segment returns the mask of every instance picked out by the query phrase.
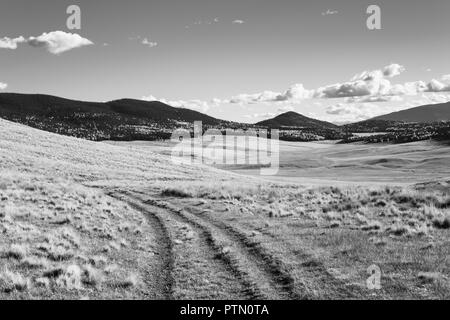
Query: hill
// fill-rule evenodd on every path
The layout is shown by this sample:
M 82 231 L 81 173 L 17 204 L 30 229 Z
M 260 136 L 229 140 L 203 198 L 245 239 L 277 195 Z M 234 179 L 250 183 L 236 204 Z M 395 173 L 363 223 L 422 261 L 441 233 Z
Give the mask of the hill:
M 427 123 L 443 121 L 450 121 L 450 102 L 446 103 L 427 105 L 417 107 L 376 117 L 370 120 L 384 120 L 391 121 L 414 122 L 420 122 Z
M 316 119 L 310 118 L 295 112 L 288 112 L 275 117 L 271 119 L 259 122 L 255 125 L 264 126 L 270 128 L 275 128 L 277 129 L 285 127 L 306 128 L 325 128 L 336 129 L 339 127 L 336 125 L 328 122 L 322 121 Z
M 336 140 L 345 138 L 345 134 L 340 127 L 331 123 L 307 117 L 295 112 L 289 112 L 276 116 L 275 118 L 259 122 L 254 125 L 271 129 L 279 129 L 279 134 L 280 140 L 291 141 L 313 141 L 326 139 L 329 140 Z
M 148 102 L 140 100 L 124 99 L 102 103 L 71 100 L 48 95 L 30 94 L 0 93 L 0 117 L 37 128 L 56 133 L 95 140 L 113 139 L 118 140 L 127 140 L 136 139 L 151 140 L 170 137 L 170 132 L 178 122 L 188 122 L 201 121 L 206 125 L 219 125 L 222 121 L 196 111 L 182 108 L 175 108 L 157 101 Z
M 450 135 L 450 102 L 447 103 L 421 106 L 392 113 L 380 116 L 367 120 L 342 126 L 343 131 L 350 133 L 374 133 L 377 135 L 362 137 L 350 137 L 343 142 L 354 142 L 358 141 L 373 142 L 387 142 L 385 141 L 400 143 L 431 139 L 442 140 L 447 140 Z

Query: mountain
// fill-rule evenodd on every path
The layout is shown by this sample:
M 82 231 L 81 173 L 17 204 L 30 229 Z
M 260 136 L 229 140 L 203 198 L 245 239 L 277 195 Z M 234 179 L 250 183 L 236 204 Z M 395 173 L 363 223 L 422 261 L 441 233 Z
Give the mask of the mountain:
M 446 103 L 427 105 L 417 107 L 376 117 L 370 120 L 386 120 L 391 121 L 414 122 L 427 122 L 450 121 L 450 102 Z
M 195 121 L 201 121 L 206 125 L 219 125 L 226 122 L 189 109 L 175 108 L 157 101 L 148 102 L 139 100 L 125 99 L 102 103 L 71 100 L 47 95 L 29 94 L 0 93 L 0 118 L 20 123 L 43 130 L 60 134 L 93 140 L 146 140 L 169 139 L 174 129 L 181 126 L 188 127 Z M 180 122 L 189 124 L 184 125 Z
M 391 120 L 369 119 L 370 120 L 360 121 L 360 122 L 343 125 L 341 128 L 348 132 L 356 133 L 379 132 L 385 132 L 394 127 L 401 126 L 403 122 Z
M 338 129 L 338 126 L 328 122 L 322 121 L 307 117 L 295 112 L 288 112 L 271 119 L 259 122 L 255 125 L 262 126 L 270 128 L 274 128 L 278 129 L 284 127 L 307 128 L 317 128 Z
M 49 116 L 55 118 L 73 116 L 77 114 L 103 116 L 111 116 L 134 117 L 148 120 L 149 121 L 169 121 L 173 120 L 186 122 L 201 121 L 206 124 L 216 124 L 222 121 L 206 115 L 189 109 L 175 108 L 160 102 L 156 101 L 149 102 L 140 100 L 124 99 L 104 103 L 79 101 L 66 99 L 47 95 L 27 94 L 0 93 L 0 116 L 14 116 L 18 117 L 23 116 Z
M 348 124 L 341 126 L 345 131 L 357 133 L 362 132 L 383 132 L 391 130 L 395 128 L 413 127 L 413 124 L 424 124 L 443 121 L 450 121 L 450 102 L 446 103 L 427 105 L 416 107 L 380 116 L 355 123 Z
M 307 117 L 295 112 L 288 112 L 283 114 L 279 115 L 274 118 L 256 123 L 255 126 L 264 127 L 271 129 L 280 129 L 279 136 L 279 140 L 292 141 L 313 141 L 326 139 L 327 140 L 335 140 L 344 139 L 347 134 L 337 125 L 327 122 Z

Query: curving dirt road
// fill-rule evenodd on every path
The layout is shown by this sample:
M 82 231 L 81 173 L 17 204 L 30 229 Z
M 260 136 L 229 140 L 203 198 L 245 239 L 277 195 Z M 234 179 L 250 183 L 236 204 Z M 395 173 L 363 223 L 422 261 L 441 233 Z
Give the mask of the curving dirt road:
M 211 217 L 193 206 L 182 208 L 170 199 L 164 199 L 157 195 L 147 195 L 142 191 L 109 191 L 109 195 L 126 203 L 146 216 L 156 235 L 159 259 L 153 262 L 153 271 L 148 282 L 153 283 L 149 289 L 155 291 L 151 296 L 163 299 L 309 299 L 319 298 L 301 281 L 296 281 L 293 276 L 297 270 L 291 270 L 275 256 L 237 227 Z M 347 290 L 322 268 L 306 264 L 302 268 L 311 276 L 328 280 L 328 284 L 333 287 L 329 295 L 341 298 L 354 298 L 351 290 Z

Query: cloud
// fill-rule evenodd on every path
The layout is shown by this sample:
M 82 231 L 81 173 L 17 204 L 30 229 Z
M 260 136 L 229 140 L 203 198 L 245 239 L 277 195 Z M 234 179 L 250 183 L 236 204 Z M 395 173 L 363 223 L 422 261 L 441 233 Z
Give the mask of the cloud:
M 308 90 L 304 88 L 303 84 L 294 84 L 287 90 L 282 94 L 277 97 L 278 102 L 279 101 L 297 101 L 305 99 L 312 98 L 314 94 L 313 90 Z
M 411 107 L 426 105 L 431 104 L 444 103 L 450 101 L 450 94 L 436 93 L 433 93 L 429 94 L 422 94 L 418 100 L 415 100 L 411 102 Z
M 155 47 L 159 44 L 156 42 L 150 41 L 146 38 L 144 38 L 141 43 L 144 45 L 145 45 L 151 48 L 154 47 Z
M 0 82 L 0 90 L 5 90 L 8 86 L 8 84 L 6 83 Z
M 443 75 L 441 79 L 444 81 L 450 81 L 450 74 L 446 75 Z
M 438 80 L 434 79 L 429 82 L 419 81 L 403 83 L 404 84 L 392 84 L 391 80 L 405 72 L 405 68 L 399 64 L 393 63 L 381 69 L 366 71 L 356 75 L 347 82 L 332 84 L 313 90 L 308 90 L 301 84 L 294 84 L 289 89 L 282 93 L 268 90 L 258 93 L 248 94 L 242 94 L 232 97 L 228 103 L 245 104 L 283 102 L 298 102 L 302 100 L 315 98 L 320 99 L 346 98 L 346 103 L 365 103 L 402 101 L 401 96 L 408 95 L 416 95 L 425 92 L 450 92 L 450 84 L 446 84 Z M 450 75 L 442 77 L 444 79 L 450 79 Z
M 272 118 L 278 115 L 275 113 L 268 112 L 266 113 L 256 113 L 243 116 L 249 119 L 265 119 Z
M 302 84 L 294 84 L 282 93 L 270 91 L 265 91 L 260 93 L 248 94 L 241 94 L 233 97 L 227 102 L 235 104 L 252 104 L 257 103 L 280 102 L 298 102 L 304 99 L 312 98 L 314 94 L 314 91 L 305 89 Z
M 322 12 L 322 16 L 334 15 L 339 13 L 339 12 L 335 10 L 331 10 L 329 8 L 326 12 Z
M 68 33 L 61 31 L 54 31 L 49 33 L 44 33 L 37 37 L 30 37 L 27 42 L 30 45 L 34 47 L 43 47 L 49 52 L 56 55 L 69 51 L 73 49 L 82 47 L 84 46 L 93 45 L 93 42 L 74 33 Z
M 365 120 L 388 113 L 394 112 L 403 109 L 400 107 L 384 106 L 370 103 L 352 104 L 338 103 L 338 104 L 330 106 L 326 109 L 326 113 L 332 116 L 332 121 L 338 123 L 345 123 L 352 122 L 361 121 Z
M 379 70 L 369 71 L 365 71 L 355 76 L 348 82 L 334 84 L 319 88 L 315 90 L 308 90 L 301 84 L 295 84 L 282 93 L 267 90 L 260 93 L 248 94 L 242 94 L 232 97 L 229 101 L 230 103 L 245 104 L 272 102 L 298 102 L 305 99 L 318 98 L 343 98 L 366 97 L 375 97 L 373 98 L 361 99 L 361 102 L 377 102 L 392 101 L 393 98 L 382 98 L 383 96 L 403 94 L 410 91 L 413 91 L 414 85 L 402 86 L 393 88 L 389 79 L 399 75 L 406 70 L 404 67 L 398 64 L 391 64 Z
M 245 22 L 245 21 L 237 19 L 237 20 L 232 21 L 233 24 L 244 24 Z
M 57 55 L 82 46 L 93 45 L 93 42 L 80 36 L 80 35 L 73 33 L 68 33 L 61 31 L 52 31 L 54 32 L 44 33 L 37 37 L 30 37 L 27 39 L 21 36 L 17 38 L 12 39 L 7 37 L 0 39 L 0 48 L 12 49 L 13 50 L 17 49 L 18 44 L 26 43 L 33 47 L 44 47 L 48 51 L 53 54 Z
M 427 85 L 427 92 L 449 92 L 450 90 L 450 84 L 445 84 L 435 79 L 432 79 Z
M 445 95 L 446 92 L 450 92 L 450 85 L 435 79 L 428 82 L 420 81 L 408 82 L 394 85 L 391 80 L 406 71 L 402 65 L 394 63 L 376 70 L 364 71 L 356 75 L 346 82 L 329 85 L 315 89 L 307 89 L 300 83 L 292 85 L 285 92 L 277 92 L 268 90 L 256 93 L 243 93 L 227 99 L 214 99 L 208 102 L 200 100 L 177 101 L 159 100 L 168 104 L 179 107 L 184 107 L 204 111 L 208 110 L 212 106 L 216 106 L 220 104 L 238 104 L 243 106 L 252 104 L 273 103 L 279 108 L 273 115 L 295 110 L 287 104 L 296 104 L 308 99 L 313 99 L 311 103 L 322 107 L 318 101 L 329 99 L 339 98 L 343 103 L 327 108 L 327 114 L 343 117 L 339 121 L 353 121 L 364 120 L 382 114 L 393 111 L 392 103 L 411 100 L 405 96 L 414 96 L 434 93 L 442 95 L 427 99 L 427 102 L 449 100 L 450 95 Z M 450 79 L 450 75 L 442 76 L 442 80 Z M 254 114 L 259 117 L 264 114 Z
M 212 106 L 216 106 L 222 102 L 218 99 L 213 99 L 209 102 L 196 99 L 188 100 L 170 100 L 162 98 L 157 98 L 152 95 L 147 96 L 143 96 L 140 100 L 149 101 L 159 101 L 173 107 L 180 108 L 185 108 L 195 110 L 202 112 L 208 111 Z
M 0 39 L 0 48 L 5 49 L 9 49 L 13 50 L 17 49 L 19 43 L 20 44 L 26 42 L 26 39 L 22 36 L 12 39 L 7 37 L 1 38 Z
M 213 18 L 215 19 L 209 20 L 200 20 L 196 21 L 191 25 L 187 25 L 186 24 L 185 29 L 190 29 L 192 25 L 193 26 L 208 25 L 216 24 L 219 23 L 219 18 L 217 17 Z
M 335 84 L 320 88 L 317 90 L 315 96 L 322 98 L 335 98 L 350 97 L 373 96 L 380 96 L 393 94 L 390 91 L 392 86 L 390 80 L 387 78 L 392 78 L 399 75 L 406 70 L 404 67 L 398 64 L 391 64 L 382 69 L 370 71 L 364 71 L 360 74 L 354 76 L 350 81 L 342 83 Z
M 377 102 L 384 102 L 403 101 L 403 98 L 400 96 L 365 96 L 363 97 L 349 97 L 345 99 L 345 102 L 350 103 L 363 103 L 368 102 L 372 103 Z
M 382 115 L 402 110 L 430 104 L 442 103 L 450 101 L 450 94 L 440 93 L 423 93 L 419 95 L 420 99 L 414 100 L 400 105 L 365 103 L 360 103 L 362 100 L 356 100 L 357 103 L 337 103 L 326 108 L 326 113 L 332 117 L 328 120 L 337 123 L 345 123 L 361 121 Z M 355 100 L 345 99 L 346 102 Z M 395 97 L 392 101 L 398 101 Z
M 275 92 L 271 91 L 264 91 L 264 92 L 252 94 L 240 94 L 231 98 L 228 103 L 239 104 L 249 104 L 258 103 L 262 102 L 275 101 L 280 94 L 280 93 Z
M 392 78 L 399 75 L 405 71 L 406 70 L 404 66 L 397 64 L 394 63 L 384 67 L 383 72 L 383 74 L 385 77 Z

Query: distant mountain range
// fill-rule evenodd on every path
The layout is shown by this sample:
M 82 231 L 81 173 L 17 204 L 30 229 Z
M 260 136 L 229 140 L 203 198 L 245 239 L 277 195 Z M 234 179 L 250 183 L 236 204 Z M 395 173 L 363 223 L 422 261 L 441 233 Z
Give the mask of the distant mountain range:
M 414 122 L 422 122 L 427 123 L 445 120 L 450 120 L 450 103 L 422 106 L 381 116 L 361 122 L 340 126 L 328 122 L 310 118 L 295 112 L 288 112 L 252 125 L 221 120 L 193 110 L 173 107 L 157 101 L 148 102 L 142 100 L 124 99 L 101 103 L 70 100 L 49 95 L 29 94 L 0 93 L 0 117 L 51 132 L 95 140 L 150 140 L 170 138 L 172 130 L 179 127 L 192 128 L 193 121 L 200 121 L 207 126 L 217 128 L 260 128 L 281 129 L 280 139 L 286 140 L 305 141 L 320 139 L 343 139 L 353 132 L 382 132 L 400 124 Z
M 51 132 L 93 140 L 146 140 L 169 139 L 174 128 L 179 127 L 180 122 L 185 122 L 191 124 L 195 121 L 202 121 L 204 125 L 219 126 L 226 122 L 193 110 L 181 108 L 175 108 L 157 101 L 149 102 L 141 100 L 124 99 L 102 103 L 77 101 L 47 95 L 29 94 L 0 93 L 0 117 L 33 127 Z
M 206 124 L 218 124 L 222 121 L 199 112 L 188 109 L 172 107 L 166 104 L 156 101 L 149 102 L 140 100 L 125 99 L 102 103 L 78 101 L 72 100 L 46 95 L 28 94 L 0 93 L 0 116 L 14 116 L 18 117 L 23 116 L 50 116 L 54 118 L 64 118 L 73 116 L 78 114 L 89 115 L 97 117 L 104 116 L 133 117 L 147 120 L 160 122 L 171 121 L 182 121 L 186 122 L 201 121 Z

